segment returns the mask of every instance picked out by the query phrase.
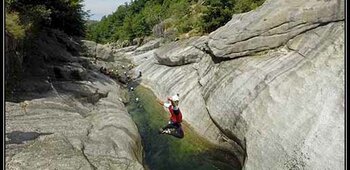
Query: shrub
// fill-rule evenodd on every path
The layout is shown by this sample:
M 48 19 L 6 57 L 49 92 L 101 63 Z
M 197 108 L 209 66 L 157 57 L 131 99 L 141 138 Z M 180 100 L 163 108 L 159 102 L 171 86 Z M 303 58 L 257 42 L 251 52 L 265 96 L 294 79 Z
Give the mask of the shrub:
M 5 28 L 7 32 L 11 34 L 15 39 L 23 39 L 25 35 L 25 29 L 23 25 L 20 22 L 19 18 L 18 13 L 14 12 L 10 13 L 7 13 L 6 16 L 6 28 Z

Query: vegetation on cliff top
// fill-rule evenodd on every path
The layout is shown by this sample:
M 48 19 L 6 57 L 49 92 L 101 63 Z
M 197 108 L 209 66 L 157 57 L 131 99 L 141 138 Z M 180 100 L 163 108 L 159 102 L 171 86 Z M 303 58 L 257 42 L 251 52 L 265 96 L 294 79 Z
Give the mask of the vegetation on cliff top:
M 238 13 L 246 12 L 256 8 L 262 4 L 265 0 L 135 0 L 130 3 L 126 3 L 118 7 L 118 8 L 113 14 L 103 17 L 101 21 L 96 23 L 90 24 L 87 28 L 87 34 L 86 38 L 101 43 L 124 41 L 131 42 L 133 39 L 158 34 L 156 28 L 160 28 L 161 31 L 172 33 L 176 37 L 199 35 L 209 33 L 228 22 L 231 18 L 233 14 Z
M 37 0 L 33 1 L 25 0 L 5 0 L 6 12 L 6 31 L 11 34 L 16 38 L 24 38 L 24 32 L 29 33 L 33 33 L 40 32 L 41 29 L 45 27 L 48 28 L 58 29 L 70 35 L 80 36 L 84 36 L 86 27 L 85 25 L 87 13 L 82 10 L 83 5 L 82 4 L 83 0 Z
M 41 60 L 42 55 L 38 55 L 42 49 L 35 47 L 35 40 L 38 34 L 47 28 L 60 30 L 71 36 L 84 36 L 86 28 L 85 24 L 87 16 L 87 13 L 83 11 L 82 6 L 83 0 L 5 0 L 5 7 L 6 25 L 5 29 L 6 33 L 5 59 L 6 63 L 6 72 L 5 77 L 6 97 L 10 96 L 15 88 L 16 84 L 18 84 L 23 77 L 23 66 L 32 61 Z

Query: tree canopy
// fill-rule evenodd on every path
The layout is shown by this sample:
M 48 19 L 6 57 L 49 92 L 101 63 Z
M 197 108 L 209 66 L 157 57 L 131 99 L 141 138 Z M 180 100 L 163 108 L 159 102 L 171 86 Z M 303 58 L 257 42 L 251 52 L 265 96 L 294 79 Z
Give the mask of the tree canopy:
M 12 29 L 22 25 L 24 27 L 28 30 L 32 31 L 39 30 L 44 27 L 53 28 L 61 30 L 70 35 L 83 36 L 85 35 L 86 26 L 85 25 L 85 21 L 87 17 L 87 13 L 83 11 L 82 6 L 83 0 L 5 0 L 6 10 L 6 16 L 7 21 L 18 24 L 15 26 L 7 26 L 6 29 L 9 33 L 14 31 Z
M 171 29 L 176 30 L 178 35 L 189 33 L 200 35 L 212 32 L 213 31 L 226 23 L 231 19 L 233 14 L 238 13 L 247 12 L 260 6 L 265 0 L 135 0 L 130 3 L 126 3 L 118 7 L 116 11 L 112 14 L 104 17 L 99 22 L 89 25 L 87 29 L 87 39 L 89 39 L 101 43 L 114 42 L 120 40 L 126 41 L 131 41 L 135 38 L 153 35 L 152 34 L 152 28 L 159 23 L 166 21 L 166 29 Z
M 70 35 L 84 36 L 88 39 L 101 43 L 114 42 L 121 40 L 130 42 L 134 39 L 152 35 L 152 30 L 156 24 L 164 23 L 164 29 L 169 30 L 174 30 L 177 37 L 184 34 L 199 35 L 209 33 L 222 26 L 230 20 L 233 14 L 238 13 L 247 12 L 260 6 L 265 0 L 135 0 L 120 6 L 111 15 L 105 16 L 98 22 L 92 22 L 86 23 L 88 14 L 82 8 L 82 4 L 83 0 L 36 0 L 32 1 L 26 0 L 6 0 L 6 18 L 7 22 L 6 29 L 9 32 L 19 37 L 23 36 L 23 30 L 39 30 L 44 27 L 60 29 Z

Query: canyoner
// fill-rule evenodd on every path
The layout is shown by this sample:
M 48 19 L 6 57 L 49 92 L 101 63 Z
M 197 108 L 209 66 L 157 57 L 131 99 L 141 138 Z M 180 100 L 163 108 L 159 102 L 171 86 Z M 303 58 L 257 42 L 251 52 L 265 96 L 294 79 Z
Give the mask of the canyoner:
M 167 98 L 167 102 L 158 101 L 159 104 L 167 108 L 169 108 L 168 109 L 170 113 L 170 119 L 167 125 L 162 128 L 159 129 L 159 133 L 162 134 L 166 134 L 171 135 L 178 138 L 182 138 L 184 137 L 184 133 L 181 125 L 182 119 L 182 114 L 180 110 L 178 105 L 179 103 L 179 94 L 177 94 L 175 95 Z

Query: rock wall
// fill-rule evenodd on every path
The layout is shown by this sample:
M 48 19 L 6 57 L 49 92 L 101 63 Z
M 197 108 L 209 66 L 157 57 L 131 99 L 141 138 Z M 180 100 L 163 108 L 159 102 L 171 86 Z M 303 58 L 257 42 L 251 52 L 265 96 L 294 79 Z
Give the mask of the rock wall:
M 4 59 L 6 67 L 5 68 L 5 79 L 6 95 L 10 94 L 12 90 L 16 84 L 21 74 L 23 59 L 22 46 L 22 41 L 14 39 L 14 37 L 10 34 L 7 32 L 5 32 L 5 54 Z
M 58 41 L 59 38 L 69 41 L 73 44 L 77 42 L 54 31 L 43 32 L 33 44 L 39 50 L 34 50 L 31 54 L 36 60 L 31 59 L 26 69 L 26 75 L 17 88 L 12 97 L 6 99 L 6 169 L 144 169 L 143 164 L 141 138 L 135 125 L 127 111 L 123 103 L 126 99 L 126 92 L 114 81 L 108 77 L 98 72 L 98 68 L 94 68 L 89 58 L 74 55 L 68 47 L 73 47 L 66 42 Z
M 209 46 L 215 56 L 227 58 L 227 57 L 232 58 L 253 54 L 259 51 L 271 49 L 279 47 L 294 37 L 315 28 L 331 22 L 344 21 L 344 0 L 311 0 L 307 1 L 303 0 L 296 0 L 292 2 L 285 0 L 280 1 L 272 0 L 268 0 L 259 8 L 257 10 L 246 13 L 233 16 L 232 20 L 222 27 L 210 34 Z
M 164 99 L 168 96 L 180 93 L 180 107 L 184 114 L 184 119 L 192 125 L 196 131 L 211 141 L 221 146 L 232 149 L 247 169 L 344 169 L 344 10 L 344 1 L 331 0 L 321 1 L 306 1 L 270 0 L 256 10 L 244 14 L 234 15 L 231 21 L 206 37 L 198 37 L 183 41 L 171 43 L 143 53 L 129 52 L 124 54 L 132 58 L 134 62 L 143 73 L 142 84 L 151 88 L 160 99 Z

